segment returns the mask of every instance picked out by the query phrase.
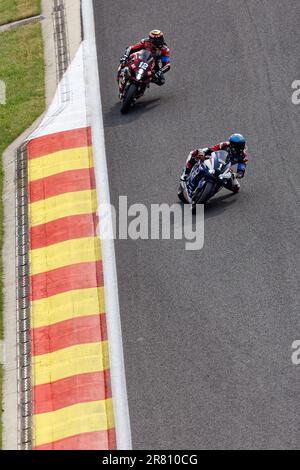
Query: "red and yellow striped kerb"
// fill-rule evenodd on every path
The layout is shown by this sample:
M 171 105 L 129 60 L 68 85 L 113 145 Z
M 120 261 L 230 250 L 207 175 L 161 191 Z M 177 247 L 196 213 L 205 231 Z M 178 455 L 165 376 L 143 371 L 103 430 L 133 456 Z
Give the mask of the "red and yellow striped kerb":
M 108 346 L 105 317 L 104 288 L 100 240 L 96 234 L 96 217 L 97 203 L 90 128 L 84 128 L 36 138 L 28 143 L 29 209 L 30 231 L 30 276 L 33 412 L 33 449 L 40 450 L 112 450 L 116 448 L 115 429 L 110 384 Z

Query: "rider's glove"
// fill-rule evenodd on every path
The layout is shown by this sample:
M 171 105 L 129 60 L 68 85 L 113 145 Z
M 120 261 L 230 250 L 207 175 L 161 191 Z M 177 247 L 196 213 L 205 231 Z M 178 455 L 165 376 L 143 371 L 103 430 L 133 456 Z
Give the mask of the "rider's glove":
M 126 63 L 128 61 L 128 57 L 127 55 L 123 55 L 120 60 L 120 64 L 122 65 Z
M 198 160 L 199 158 L 202 162 L 204 161 L 208 158 L 211 153 L 209 148 L 201 148 L 203 149 L 198 149 Z
M 202 151 L 197 151 L 199 152 L 197 157 L 200 161 L 204 162 L 206 160 L 206 156 L 204 152 Z
M 240 171 L 236 174 L 236 178 L 239 179 L 240 179 L 244 178 L 245 172 L 246 171 Z

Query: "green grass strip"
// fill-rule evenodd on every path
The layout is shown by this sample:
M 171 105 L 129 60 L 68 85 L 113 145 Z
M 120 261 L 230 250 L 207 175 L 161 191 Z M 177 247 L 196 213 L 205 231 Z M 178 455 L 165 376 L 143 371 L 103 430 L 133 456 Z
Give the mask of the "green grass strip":
M 38 15 L 41 13 L 41 0 L 0 0 L 0 25 L 6 24 L 12 22 L 23 19 Z
M 36 23 L 5 32 L 0 33 L 0 98 L 1 96 L 1 84 L 6 86 L 6 104 L 0 104 L 0 155 L 2 156 L 5 149 L 20 135 L 41 115 L 45 108 L 44 73 L 44 58 L 41 25 Z M 0 260 L 0 338 L 3 339 L 3 264 L 1 255 Z M 0 249 L 2 255 L 3 241 L 3 201 L 1 197 L 0 208 Z M 3 194 L 3 167 L 1 164 L 0 173 L 0 194 Z M 1 404 L 2 402 L 2 374 L 0 370 Z M 8 312 L 13 316 L 16 312 Z M 15 258 L 10 261 L 15 264 Z M 2 428 L 0 435 L 2 437 Z

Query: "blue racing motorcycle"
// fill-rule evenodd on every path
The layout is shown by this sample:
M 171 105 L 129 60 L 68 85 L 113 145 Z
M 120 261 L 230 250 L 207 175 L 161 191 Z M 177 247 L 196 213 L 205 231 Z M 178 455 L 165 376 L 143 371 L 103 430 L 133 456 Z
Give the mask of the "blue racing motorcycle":
M 222 150 L 212 153 L 211 157 L 204 161 L 205 162 L 200 161 L 194 165 L 186 181 L 182 181 L 179 188 L 178 197 L 182 202 L 191 204 L 193 211 L 196 209 L 197 204 L 206 204 L 211 198 L 231 181 L 232 175 L 232 166 L 229 157 L 228 152 Z

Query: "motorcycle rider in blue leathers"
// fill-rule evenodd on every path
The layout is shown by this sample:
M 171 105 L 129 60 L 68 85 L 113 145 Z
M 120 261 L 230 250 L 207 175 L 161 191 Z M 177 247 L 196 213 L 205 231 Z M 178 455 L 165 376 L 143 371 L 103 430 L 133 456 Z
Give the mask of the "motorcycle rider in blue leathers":
M 232 177 L 225 186 L 225 188 L 237 194 L 240 190 L 240 184 L 238 180 L 244 177 L 248 161 L 248 156 L 245 150 L 246 148 L 246 139 L 240 134 L 234 134 L 230 137 L 228 142 L 223 142 L 212 147 L 201 149 L 195 149 L 190 153 L 183 172 L 181 176 L 181 181 L 186 181 L 193 167 L 199 160 L 204 161 L 211 156 L 212 153 L 220 150 L 224 150 L 228 152 L 229 158 L 232 164 L 233 165 L 237 164 L 237 172 L 236 174 L 232 172 Z

